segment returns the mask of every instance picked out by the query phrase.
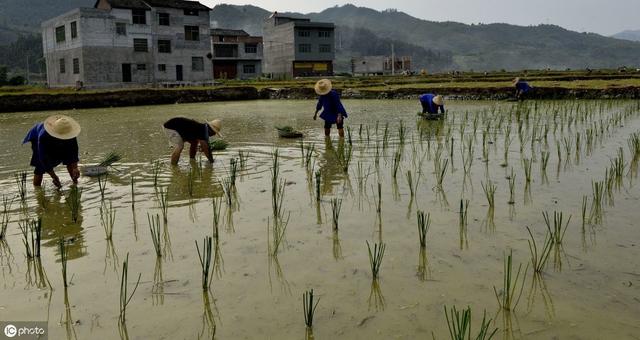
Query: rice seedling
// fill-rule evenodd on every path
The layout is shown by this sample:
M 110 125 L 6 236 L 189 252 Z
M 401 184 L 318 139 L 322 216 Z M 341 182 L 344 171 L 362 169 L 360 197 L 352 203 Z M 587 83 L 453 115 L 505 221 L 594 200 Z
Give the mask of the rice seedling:
M 567 219 L 566 223 L 563 223 L 563 213 L 561 212 L 554 211 L 553 218 L 553 224 L 549 216 L 549 213 L 545 211 L 543 214 L 546 226 L 553 244 L 558 246 L 562 246 L 563 239 L 568 227 L 569 222 L 570 223 L 572 216 Z
M 314 305 L 314 290 L 312 289 L 303 293 L 303 309 L 305 324 L 308 329 L 313 328 L 313 321 L 316 309 L 320 299 L 317 299 Z
M 212 238 L 208 236 L 204 238 L 202 246 L 203 248 L 201 253 L 201 251 L 197 241 L 195 242 L 201 266 L 202 280 L 202 287 L 205 291 L 209 289 L 211 281 L 211 270 L 212 248 Z
M 141 274 L 139 274 L 137 281 L 131 294 L 128 293 L 128 275 L 129 255 L 128 252 L 122 266 L 122 271 L 120 285 L 119 310 L 119 321 L 122 325 L 126 323 L 126 310 L 138 287 L 140 282 Z
M 419 210 L 418 212 L 417 210 L 417 218 L 419 237 L 420 245 L 422 248 L 426 247 L 426 236 L 429 230 L 431 222 L 429 213 L 425 214 L 424 212 Z
M 379 214 L 381 214 L 382 202 L 382 186 L 380 182 L 378 182 L 377 187 L 377 193 L 376 208 L 376 212 Z
M 5 195 L 3 195 L 2 202 L 2 209 L 0 217 L 0 241 L 5 240 L 6 236 L 6 232 L 10 221 L 10 214 L 11 206 L 13 203 L 13 197 L 9 198 Z
M 490 208 L 496 207 L 495 206 L 495 193 L 497 189 L 497 187 L 498 186 L 494 185 L 490 180 L 485 187 L 484 182 L 481 182 L 481 185 Z
M 402 156 L 402 152 L 400 148 L 397 148 L 399 149 L 395 152 L 393 160 L 392 177 L 395 179 L 397 177 L 397 173 L 400 166 Z
M 449 159 L 445 159 L 444 161 L 437 163 L 439 164 L 436 170 L 436 178 L 437 184 L 436 188 L 441 189 L 439 190 L 443 189 L 443 184 L 446 173 L 447 168 L 449 163 Z
M 104 201 L 107 182 L 107 177 L 106 175 L 102 175 L 97 177 L 98 184 L 101 197 L 101 200 Z
M 452 340 L 470 340 L 472 337 L 472 331 L 471 327 L 472 315 L 471 308 L 469 307 L 459 312 L 454 305 L 449 311 L 446 305 L 444 307 L 445 315 L 450 336 Z M 497 328 L 491 330 L 492 319 L 487 320 L 486 311 L 483 314 L 483 318 L 480 325 L 480 329 L 473 339 L 478 340 L 489 340 L 494 337 L 498 330 Z
M 542 173 L 546 173 L 549 159 L 550 155 L 550 152 L 548 151 L 543 151 L 541 154 L 541 165 L 540 169 Z
M 213 200 L 213 238 L 217 240 L 219 239 L 219 228 L 220 224 L 221 212 L 222 200 L 218 197 L 214 197 Z
M 500 306 L 503 310 L 510 311 L 515 311 L 521 297 L 526 279 L 526 275 L 528 271 L 528 263 L 523 272 L 522 268 L 522 264 L 519 264 L 514 278 L 512 252 L 511 250 L 508 255 L 506 255 L 504 260 L 503 285 L 500 294 L 494 285 L 494 292 Z
M 319 202 L 320 202 L 321 198 L 321 171 L 319 168 L 315 173 L 315 181 L 316 201 Z
M 530 183 L 531 181 L 531 177 L 532 163 L 531 159 L 524 158 L 523 160 L 523 164 L 525 173 L 525 178 L 527 183 Z
M 71 213 L 72 221 L 77 224 L 79 218 L 81 201 L 82 189 L 77 186 L 72 186 L 69 191 L 66 197 L 66 204 L 69 209 Z
M 165 188 L 160 188 L 158 197 L 159 199 L 159 203 L 161 210 L 164 222 L 168 222 L 168 213 L 169 203 L 168 196 L 169 192 L 168 191 L 168 187 L 163 187 Z
M 352 156 L 352 146 L 350 145 L 339 155 L 340 159 L 340 162 L 342 166 L 344 173 L 348 173 L 349 166 L 351 162 Z
M 406 129 L 402 120 L 400 120 L 398 130 L 398 136 L 400 144 L 402 145 L 405 143 L 406 135 Z
M 339 226 L 339 218 L 341 210 L 342 200 L 342 199 L 335 198 L 331 200 L 332 214 L 333 228 L 334 230 L 338 230 Z
M 135 208 L 135 177 L 136 176 L 132 175 L 130 180 L 131 196 L 131 202 L 132 208 Z
M 159 258 L 162 257 L 162 244 L 161 231 L 160 216 L 157 214 L 154 216 L 147 214 L 150 233 L 152 240 L 156 256 Z
M 161 166 L 162 164 L 159 160 L 155 160 L 152 164 L 153 184 L 154 188 L 158 188 L 159 176 L 161 170 Z
M 461 229 L 466 227 L 468 223 L 468 209 L 470 201 L 468 200 L 462 200 L 461 198 L 460 202 L 459 215 L 459 222 Z
M 105 201 L 101 205 L 99 210 L 100 212 L 100 216 L 101 224 L 105 232 L 106 240 L 112 240 L 113 230 L 115 224 L 116 210 L 112 205 L 112 201 L 109 201 L 108 206 Z
M 376 280 L 379 276 L 379 272 L 385 252 L 386 246 L 382 241 L 380 244 L 376 243 L 374 245 L 373 252 L 368 241 L 365 241 L 367 245 L 371 271 L 373 280 Z
M 509 206 L 515 204 L 515 187 L 516 175 L 512 167 L 510 176 L 508 178 L 509 189 L 510 197 L 508 202 Z
M 19 223 L 19 228 L 23 237 L 22 241 L 25 248 L 25 254 L 28 260 L 29 259 L 40 257 L 41 240 L 42 224 L 42 220 L 40 217 L 36 220 L 28 220 L 23 223 Z
M 550 232 L 548 230 L 547 232 L 541 249 L 538 248 L 536 241 L 529 227 L 526 228 L 530 236 L 530 240 L 528 240 L 528 243 L 531 254 L 531 262 L 534 273 L 541 273 L 543 270 L 546 264 L 550 254 L 553 247 L 553 239 Z
M 58 242 L 59 249 L 60 255 L 60 259 L 62 268 L 63 286 L 64 284 L 65 290 L 68 286 L 67 273 L 67 267 L 68 255 L 65 240 L 61 237 Z
M 285 220 L 283 216 L 274 217 L 274 221 L 272 229 L 270 227 L 270 221 L 268 217 L 268 221 L 267 230 L 271 229 L 273 235 L 272 240 L 273 238 L 273 245 L 270 244 L 269 252 L 272 257 L 276 257 L 279 251 L 280 247 L 284 241 L 284 238 L 286 231 L 290 218 L 290 213 Z
M 411 197 L 414 198 L 417 191 L 420 179 L 420 172 L 419 172 L 414 184 L 413 176 L 411 170 L 408 170 L 406 174 L 406 178 L 407 182 L 410 192 Z
M 229 145 L 230 144 L 226 141 L 221 139 L 215 139 L 209 143 L 210 150 L 213 151 L 222 151 L 227 149 Z
M 247 161 L 249 157 L 249 152 L 247 151 L 240 151 L 238 152 L 238 156 L 240 167 L 241 169 L 245 169 L 247 164 Z
M 232 186 L 235 187 L 236 185 L 236 181 L 238 173 L 239 168 L 239 163 L 238 159 L 234 158 L 233 157 L 230 161 L 230 181 Z
M 21 171 L 16 173 L 15 172 L 14 177 L 15 181 L 18 188 L 19 197 L 22 202 L 26 202 L 27 196 L 27 172 L 25 171 Z
M 315 144 L 311 143 L 310 143 L 305 146 L 304 155 L 304 162 L 306 169 L 310 169 L 312 162 L 313 156 L 315 149 Z
M 582 226 L 583 232 L 587 221 L 587 212 L 588 196 L 584 195 L 582 201 L 582 207 L 581 211 L 582 219 Z
M 232 182 L 230 178 L 223 178 L 222 181 L 222 186 L 225 196 L 227 204 L 229 207 L 233 205 L 233 186 Z

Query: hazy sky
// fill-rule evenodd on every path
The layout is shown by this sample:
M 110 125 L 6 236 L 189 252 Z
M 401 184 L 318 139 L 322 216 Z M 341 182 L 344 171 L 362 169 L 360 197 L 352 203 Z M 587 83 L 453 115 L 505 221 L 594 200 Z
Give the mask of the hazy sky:
M 321 11 L 326 8 L 347 3 L 379 10 L 394 8 L 419 18 L 436 21 L 455 21 L 467 23 L 488 23 L 503 22 L 520 25 L 533 25 L 543 23 L 555 24 L 572 30 L 594 32 L 606 35 L 614 34 L 627 29 L 640 30 L 640 0 L 451 0 L 397 0 L 393 1 L 373 0 L 366 1 L 354 0 L 343 1 L 337 0 L 318 1 L 298 0 L 226 0 L 222 1 L 206 0 L 200 0 L 211 7 L 218 3 L 243 4 L 250 4 L 270 10 L 303 12 L 304 13 Z

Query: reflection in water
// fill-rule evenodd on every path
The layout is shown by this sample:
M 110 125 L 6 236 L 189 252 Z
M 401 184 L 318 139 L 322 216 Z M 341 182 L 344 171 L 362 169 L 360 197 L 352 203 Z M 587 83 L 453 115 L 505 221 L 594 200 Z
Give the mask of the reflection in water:
M 60 324 L 64 326 L 66 333 L 67 339 L 77 339 L 77 337 L 74 326 L 75 326 L 75 322 L 73 320 L 71 312 L 71 306 L 69 300 L 68 291 L 65 287 L 64 292 L 64 299 L 65 311 L 64 316 L 61 316 L 60 320 Z
M 371 287 L 370 294 L 368 300 L 369 310 L 382 311 L 384 310 L 386 305 L 384 296 L 383 296 L 381 288 L 378 279 L 373 279 L 371 283 Z
M 333 244 L 332 249 L 333 256 L 336 261 L 343 259 L 342 253 L 342 249 L 338 231 L 338 230 L 333 229 L 332 246 Z
M 168 223 L 165 221 L 163 225 L 163 238 L 164 242 L 163 253 L 167 259 L 173 260 L 173 256 L 171 240 L 170 232 L 169 230 Z
M 428 260 L 426 249 L 425 247 L 420 247 L 419 254 L 419 259 L 417 269 L 417 275 L 419 279 L 419 280 L 424 282 L 430 280 L 431 274 L 431 272 Z
M 28 287 L 32 286 L 41 289 L 47 288 L 52 289 L 52 287 L 49 281 L 41 261 L 41 257 L 36 257 L 31 259 L 27 259 L 27 263 L 26 282 Z
M 532 280 L 531 286 L 528 297 L 528 313 L 532 313 L 531 312 L 534 306 L 537 295 L 540 294 L 544 305 L 545 313 L 550 321 L 555 318 L 555 308 L 553 302 L 552 297 L 549 292 L 545 281 L 542 273 L 534 273 Z
M 513 312 L 502 309 L 499 313 L 503 314 L 502 315 L 502 331 L 503 335 L 502 339 L 506 340 L 521 339 L 523 335 L 520 329 L 518 320 L 517 315 Z
M 331 138 L 325 138 L 325 149 L 320 160 L 320 165 L 322 178 L 321 183 L 321 191 L 323 196 L 333 194 L 333 187 L 346 177 L 341 161 L 341 157 L 344 157 L 344 140 L 340 139 L 338 142 L 337 151 L 334 147 Z
M 217 278 L 221 279 L 224 272 L 224 259 L 223 259 L 221 246 L 219 238 L 215 238 L 214 241 L 215 249 L 213 265 L 214 267 L 214 272 Z
M 118 268 L 119 264 L 119 260 L 113 243 L 111 239 L 108 239 L 106 242 L 105 256 L 104 261 L 104 265 L 103 274 L 106 273 L 108 267 L 112 267 L 113 271 L 117 273 Z
M 62 238 L 67 246 L 68 260 L 77 259 L 87 255 L 84 236 L 86 231 L 82 227 L 82 211 L 81 206 L 78 212 L 78 223 L 70 223 L 72 214 L 62 197 L 64 197 L 60 191 L 54 191 L 52 196 L 46 197 L 42 197 L 40 208 L 45 212 L 41 214 L 42 220 L 42 244 L 46 247 L 58 249 L 58 240 Z M 42 207 L 47 206 L 46 210 Z
M 153 305 L 164 305 L 164 289 L 163 268 L 162 257 L 156 257 L 156 262 L 155 262 L 153 283 L 152 290 L 152 301 Z
M 277 256 L 268 255 L 268 277 L 269 285 L 272 292 L 273 290 L 272 273 L 272 269 L 275 274 L 278 281 L 281 285 L 282 291 L 286 294 L 291 295 L 291 290 L 290 285 L 286 278 L 285 279 L 284 273 L 280 264 Z
M 215 299 L 212 300 L 210 297 L 210 292 L 206 289 L 203 293 L 203 305 L 202 326 L 201 330 L 198 334 L 198 339 L 214 339 L 215 337 L 217 326 L 215 321 L 215 317 L 218 313 L 217 308 L 215 304 Z M 213 309 L 217 312 L 214 314 Z

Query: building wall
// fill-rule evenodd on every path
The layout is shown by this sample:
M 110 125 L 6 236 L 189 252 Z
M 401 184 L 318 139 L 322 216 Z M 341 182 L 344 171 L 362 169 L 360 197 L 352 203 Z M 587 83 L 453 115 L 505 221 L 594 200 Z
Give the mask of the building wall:
M 287 74 L 291 75 L 293 70 L 292 65 L 295 55 L 294 24 L 291 23 L 274 26 L 271 20 L 267 20 L 263 30 L 264 38 L 263 42 L 264 46 L 263 73 L 272 74 L 278 76 Z
M 331 61 L 335 59 L 335 33 L 333 28 L 317 28 L 295 27 L 294 39 L 296 47 L 295 50 L 295 60 L 302 61 Z M 307 44 L 311 45 L 311 52 L 302 53 L 299 48 L 300 44 Z M 322 53 L 319 49 L 321 44 L 325 44 L 330 45 L 330 53 Z M 323 38 L 319 37 L 319 31 L 331 31 L 331 37 L 327 38 Z M 310 37 L 303 37 L 299 36 L 298 32 L 303 30 L 306 31 L 310 31 Z
M 219 77 L 220 69 L 215 66 L 221 64 L 220 68 L 228 68 L 230 63 L 234 64 L 236 69 L 235 78 L 240 79 L 251 79 L 261 76 L 262 72 L 262 61 L 264 53 L 264 49 L 262 39 L 258 37 L 238 37 L 238 39 L 233 39 L 233 37 L 224 42 L 217 41 L 219 36 L 211 36 L 211 52 L 213 55 L 213 63 L 214 73 L 216 74 L 215 78 Z M 215 54 L 215 47 L 218 45 L 226 45 L 237 46 L 238 53 L 236 57 L 221 57 Z M 245 48 L 247 44 L 257 44 L 257 49 L 256 53 L 246 53 Z M 253 73 L 245 73 L 245 65 L 253 65 L 255 70 Z
M 95 87 L 112 86 L 123 86 L 122 64 L 131 64 L 132 84 L 154 84 L 160 82 L 176 82 L 176 65 L 183 65 L 183 81 L 201 82 L 212 80 L 212 65 L 206 55 L 210 53 L 209 30 L 209 11 L 202 11 L 199 16 L 185 16 L 183 10 L 171 9 L 155 9 L 147 12 L 146 25 L 133 24 L 131 10 L 123 9 L 102 10 L 81 8 L 42 23 L 44 53 L 46 60 L 49 87 L 74 86 L 77 81 L 82 81 L 85 86 Z M 200 41 L 185 41 L 184 25 L 199 26 Z M 157 53 L 157 39 L 167 39 L 172 41 L 171 54 Z M 159 26 L 157 15 L 159 11 L 170 13 L 171 27 Z M 148 52 L 134 52 L 134 39 L 146 39 Z M 65 24 L 66 38 L 63 43 L 56 43 L 55 28 Z M 202 57 L 204 69 L 200 71 L 192 71 L 192 57 Z M 78 22 L 78 38 L 70 39 L 70 25 L 72 21 Z M 72 58 L 79 58 L 81 69 L 80 74 L 73 74 Z M 116 23 L 126 23 L 126 35 L 116 35 Z M 59 61 L 62 57 L 66 60 L 66 71 L 63 75 L 59 71 Z M 166 71 L 162 72 L 158 70 L 158 64 L 166 64 Z M 144 69 L 138 69 L 138 65 L 144 65 Z

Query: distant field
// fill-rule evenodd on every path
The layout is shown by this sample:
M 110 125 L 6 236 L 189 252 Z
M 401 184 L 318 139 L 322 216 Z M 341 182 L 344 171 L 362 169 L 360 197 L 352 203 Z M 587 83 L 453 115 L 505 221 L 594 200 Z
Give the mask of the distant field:
M 629 70 L 623 73 L 615 70 L 599 70 L 591 72 L 581 71 L 532 71 L 516 73 L 511 72 L 483 73 L 438 74 L 422 76 L 386 76 L 364 77 L 333 77 L 334 86 L 339 89 L 347 89 L 377 91 L 387 91 L 397 89 L 412 89 L 463 88 L 503 88 L 512 86 L 511 82 L 514 77 L 520 77 L 528 81 L 535 87 L 574 89 L 602 89 L 626 87 L 640 87 L 640 71 L 634 70 Z M 220 85 L 214 88 L 229 87 L 250 86 L 258 89 L 269 88 L 311 88 L 318 78 L 305 78 L 303 79 L 280 80 L 264 79 L 244 81 L 236 80 L 219 80 Z M 0 87 L 0 95 L 31 94 L 101 93 L 123 90 L 117 89 L 83 90 L 79 92 L 72 88 L 50 89 L 44 87 L 26 86 L 18 87 Z M 208 89 L 214 87 L 182 87 L 177 89 Z M 135 90 L 149 87 L 129 88 Z

